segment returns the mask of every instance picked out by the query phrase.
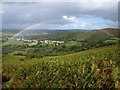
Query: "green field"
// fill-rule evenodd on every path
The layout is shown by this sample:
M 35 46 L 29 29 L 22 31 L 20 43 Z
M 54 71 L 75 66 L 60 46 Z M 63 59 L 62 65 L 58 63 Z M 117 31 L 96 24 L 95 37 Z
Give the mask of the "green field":
M 6 88 L 107 88 L 111 89 L 115 88 L 120 89 L 120 67 L 119 69 L 120 63 L 118 55 L 119 51 L 118 49 L 118 45 L 113 45 L 111 46 L 107 46 L 99 48 L 92 49 L 71 54 L 59 56 L 51 56 L 40 58 L 42 59 L 34 58 L 30 59 L 24 56 L 16 56 L 12 54 L 7 54 L 3 56 L 3 72 L 2 70 L 3 76 L 3 87 Z
M 11 36 L 11 37 L 15 34 L 6 33 L 0 32 L 0 35 L 1 33 L 2 37 Z
M 23 45 L 24 43 L 25 42 L 21 41 L 9 40 L 11 41 L 7 42 L 7 45 Z

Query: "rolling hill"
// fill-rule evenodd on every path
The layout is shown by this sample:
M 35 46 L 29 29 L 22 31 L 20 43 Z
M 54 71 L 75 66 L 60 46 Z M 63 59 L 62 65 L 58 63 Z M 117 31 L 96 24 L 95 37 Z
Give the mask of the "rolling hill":
M 92 41 L 90 42 L 101 40 L 105 40 L 113 38 L 119 38 L 120 36 L 119 34 L 118 36 L 118 31 L 120 30 L 116 29 L 111 29 L 107 28 L 109 29 L 94 30 L 86 31 L 87 30 L 83 31 L 84 30 L 80 31 L 79 30 L 73 31 L 60 31 L 56 33 L 47 35 L 41 35 L 36 38 L 38 38 L 39 37 L 40 40 L 50 39 L 51 40 L 56 40 L 71 41 L 85 41 L 83 40 Z M 30 37 L 33 38 L 34 37 L 35 39 L 36 37 L 37 36 L 33 36 L 33 37 Z
M 39 59 L 35 58 L 33 59 L 25 58 L 24 56 L 20 56 L 8 55 L 3 57 L 3 87 L 6 88 L 53 88 L 82 88 L 80 89 L 89 88 L 95 88 L 112 89 L 116 88 L 119 89 L 120 83 L 119 78 L 120 80 L 119 73 L 120 75 L 119 64 L 119 59 L 118 54 L 119 50 L 118 49 L 118 45 L 114 45 L 112 46 L 108 46 L 100 48 L 94 49 L 92 49 L 76 53 L 66 55 L 58 56 L 52 56 L 46 57 Z
M 117 33 L 120 31 L 119 29 L 105 28 L 107 29 L 93 30 L 86 30 L 78 29 L 58 30 L 43 30 L 45 29 L 41 30 L 29 30 L 25 32 L 22 33 L 28 36 L 28 37 L 31 36 L 29 37 L 34 36 L 31 38 L 38 36 L 37 39 L 39 36 L 39 39 L 44 39 L 59 40 L 68 40 L 66 41 L 73 40 L 77 40 L 79 41 L 84 40 L 88 40 L 86 39 L 91 40 L 95 40 L 95 38 L 99 40 L 102 39 L 108 39 L 118 37 L 120 37 L 120 35 Z M 8 35 L 12 35 L 17 33 L 20 31 L 18 30 L 10 30 L 4 29 L 6 30 L 2 30 L 3 36 L 5 35 L 5 37 L 8 33 Z

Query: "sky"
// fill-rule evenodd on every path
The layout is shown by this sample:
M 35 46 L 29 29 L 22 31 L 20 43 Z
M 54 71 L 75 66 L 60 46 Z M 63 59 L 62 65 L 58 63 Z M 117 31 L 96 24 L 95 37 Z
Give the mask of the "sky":
M 2 15 L 2 28 L 5 29 L 21 29 L 32 25 L 35 26 L 31 28 L 35 29 L 88 29 L 86 30 L 93 29 L 112 28 L 117 28 L 118 26 L 118 2 L 117 2 L 113 0 L 109 0 L 106 2 L 103 1 L 99 2 L 91 0 L 89 0 L 85 2 L 2 2 L 0 5 L 2 8 L 2 10 L 0 10 L 0 15 Z

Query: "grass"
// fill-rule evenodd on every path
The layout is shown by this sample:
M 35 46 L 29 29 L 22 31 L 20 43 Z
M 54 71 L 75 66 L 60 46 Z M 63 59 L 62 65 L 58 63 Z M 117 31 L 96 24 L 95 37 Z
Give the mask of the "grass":
M 112 46 L 108 46 L 100 48 L 88 50 L 80 52 L 67 55 L 57 56 L 52 56 L 46 57 L 39 59 L 36 58 L 30 59 L 23 56 L 18 56 L 10 55 L 10 54 L 3 57 L 3 76 L 6 80 L 5 85 L 4 83 L 3 88 L 97 88 L 106 88 L 111 89 L 115 88 L 120 89 L 120 70 L 119 66 L 120 62 L 119 61 L 118 54 L 119 50 L 118 49 L 118 45 L 114 45 Z
M 26 44 L 22 41 L 10 40 L 9 41 L 3 42 L 2 41 L 2 46 L 9 45 L 22 45 Z
M 115 39 L 117 40 L 106 40 L 105 43 L 117 43 L 119 39 Z
M 0 32 L 0 35 L 1 33 L 3 37 L 11 36 L 11 37 L 15 34 L 12 34 Z
M 81 45 L 81 42 L 74 41 L 70 41 L 64 44 L 67 46 L 72 46 L 77 45 Z
M 22 41 L 10 40 L 8 43 L 8 45 L 23 45 L 25 43 Z
M 37 45 L 37 42 L 33 42 L 29 44 L 29 46 L 33 46 Z

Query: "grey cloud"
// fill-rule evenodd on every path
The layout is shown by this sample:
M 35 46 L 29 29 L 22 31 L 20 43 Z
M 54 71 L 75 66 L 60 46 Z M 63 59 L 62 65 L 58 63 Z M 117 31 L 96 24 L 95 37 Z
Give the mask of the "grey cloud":
M 75 2 L 77 3 L 71 2 L 73 3 L 67 2 L 62 3 L 58 2 L 51 2 L 49 3 L 45 2 L 31 3 L 27 3 L 23 2 L 25 3 L 3 3 L 3 8 L 4 14 L 2 14 L 3 22 L 3 27 L 8 27 L 5 25 L 11 24 L 12 26 L 16 24 L 16 25 L 21 26 L 19 25 L 23 26 L 27 24 L 40 22 L 48 20 L 52 20 L 59 19 L 61 20 L 63 15 L 68 15 L 66 16 L 72 15 L 76 17 L 82 17 L 80 18 L 91 17 L 98 17 L 111 20 L 115 22 L 118 21 L 118 11 L 117 2 L 84 2 Z M 64 22 L 57 23 L 60 24 L 64 24 L 71 23 L 66 21 L 66 22 L 62 23 Z

